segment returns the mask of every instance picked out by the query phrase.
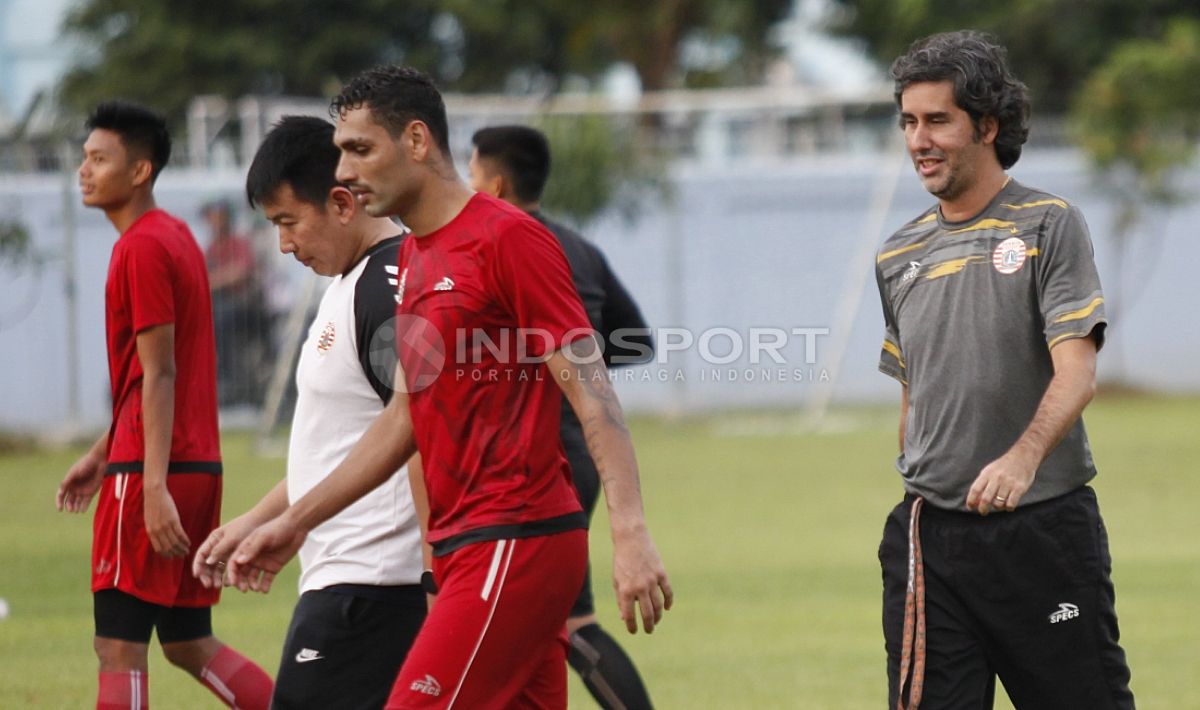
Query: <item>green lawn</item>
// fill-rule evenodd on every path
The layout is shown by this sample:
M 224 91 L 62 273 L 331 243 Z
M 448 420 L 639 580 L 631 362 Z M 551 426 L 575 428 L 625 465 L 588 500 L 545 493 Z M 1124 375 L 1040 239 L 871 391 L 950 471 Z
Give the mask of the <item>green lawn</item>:
M 876 547 L 885 514 L 901 493 L 890 462 L 896 445 L 893 410 L 853 410 L 834 415 L 825 434 L 805 433 L 791 414 L 739 414 L 677 424 L 641 418 L 633 423 L 651 529 L 670 572 L 677 605 L 652 637 L 619 635 L 637 662 L 659 708 L 881 708 L 885 704 Z M 1200 598 L 1200 520 L 1197 516 L 1200 399 L 1100 399 L 1086 416 L 1101 476 L 1095 482 L 1110 531 L 1123 632 L 1140 708 L 1200 708 L 1200 676 L 1195 675 L 1199 636 L 1195 601 Z M 91 517 L 55 513 L 53 491 L 75 452 L 0 456 L 0 595 L 11 603 L 11 617 L 0 623 L 0 708 L 84 708 L 94 704 L 95 682 L 87 572 Z M 268 596 L 227 593 L 215 616 L 217 634 L 273 672 L 295 594 L 295 567 Z M 282 475 L 282 461 L 253 457 L 245 437 L 226 438 L 226 518 L 244 509 Z M 220 707 L 202 688 L 157 658 L 152 661 L 151 698 L 158 709 Z M 593 537 L 598 603 L 604 624 L 615 631 L 619 625 L 608 579 L 608 532 L 600 512 Z M 581 685 L 572 680 L 572 708 L 594 707 Z

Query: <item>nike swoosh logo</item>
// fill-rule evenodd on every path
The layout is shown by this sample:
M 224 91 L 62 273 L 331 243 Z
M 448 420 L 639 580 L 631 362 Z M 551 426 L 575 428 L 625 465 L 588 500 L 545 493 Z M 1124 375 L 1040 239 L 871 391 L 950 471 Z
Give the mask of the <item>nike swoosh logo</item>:
M 305 663 L 325 658 L 317 651 L 313 651 L 310 649 L 302 649 L 295 657 L 295 661 L 298 663 Z

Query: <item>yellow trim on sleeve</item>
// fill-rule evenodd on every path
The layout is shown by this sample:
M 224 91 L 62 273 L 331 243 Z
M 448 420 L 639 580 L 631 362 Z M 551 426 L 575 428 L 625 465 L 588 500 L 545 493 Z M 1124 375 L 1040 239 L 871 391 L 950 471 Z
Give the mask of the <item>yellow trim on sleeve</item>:
M 1091 330 L 1087 333 L 1082 333 L 1074 332 L 1061 334 L 1049 342 L 1048 349 L 1053 349 L 1059 342 L 1070 339 L 1078 339 L 1086 337 L 1090 334 Z
M 890 354 L 894 356 L 901 367 L 906 369 L 906 367 L 899 347 L 890 341 L 885 339 L 883 343 L 883 349 Z
M 1085 318 L 1093 313 L 1104 301 L 1103 297 L 1095 297 L 1088 305 L 1081 309 L 1064 313 L 1056 318 L 1052 323 L 1057 324 Z

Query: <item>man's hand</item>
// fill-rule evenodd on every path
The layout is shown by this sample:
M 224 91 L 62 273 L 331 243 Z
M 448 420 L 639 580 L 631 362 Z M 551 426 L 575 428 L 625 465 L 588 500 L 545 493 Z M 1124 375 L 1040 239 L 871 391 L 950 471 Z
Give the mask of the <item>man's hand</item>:
M 198 549 L 193 561 L 192 570 L 195 577 L 207 588 L 216 588 L 227 585 L 225 572 L 229 559 L 237 548 L 256 528 L 255 523 L 247 515 L 243 515 L 212 531 Z
M 307 533 L 291 522 L 285 514 L 257 528 L 239 544 L 229 561 L 227 571 L 232 585 L 244 592 L 250 590 L 267 593 L 276 575 L 296 554 L 303 543 Z
M 640 610 L 643 628 L 647 633 L 652 633 L 656 624 L 661 621 L 664 610 L 669 610 L 673 603 L 673 593 L 665 569 L 651 538 L 644 528 L 636 533 L 620 534 L 614 531 L 614 548 L 613 552 L 614 584 L 621 617 L 630 633 L 637 633 L 637 614 Z
M 144 516 L 146 532 L 156 553 L 168 558 L 186 556 L 190 548 L 190 541 L 181 523 L 175 503 L 166 487 L 159 489 L 144 489 Z
M 1019 448 L 1014 448 L 984 467 L 970 489 L 966 501 L 967 508 L 985 516 L 993 510 L 1014 511 L 1022 497 L 1032 485 L 1041 458 L 1025 454 Z
M 993 509 L 1013 511 L 1032 485 L 1038 468 L 1043 460 L 1062 440 L 1079 419 L 1085 407 L 1095 394 L 1096 335 L 1062 340 L 1050 350 L 1054 374 L 1031 421 L 1016 443 L 1001 457 L 984 467 L 969 491 L 966 503 L 967 508 L 985 515 Z
M 86 512 L 92 499 L 101 487 L 106 466 L 106 461 L 103 455 L 97 456 L 94 451 L 90 451 L 71 466 L 58 488 L 56 495 L 56 510 L 74 513 Z

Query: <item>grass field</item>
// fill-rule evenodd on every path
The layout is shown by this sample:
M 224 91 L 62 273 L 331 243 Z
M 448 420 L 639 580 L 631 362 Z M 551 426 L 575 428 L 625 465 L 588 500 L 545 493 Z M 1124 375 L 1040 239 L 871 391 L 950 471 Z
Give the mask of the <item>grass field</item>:
M 876 548 L 885 513 L 899 498 L 900 486 L 890 463 L 896 445 L 893 410 L 858 410 L 838 413 L 828 434 L 803 433 L 787 414 L 733 415 L 683 423 L 637 420 L 633 424 L 651 527 L 677 592 L 676 607 L 653 636 L 621 637 L 642 671 L 659 708 L 882 708 L 885 704 Z M 1200 476 L 1200 399 L 1131 398 L 1097 400 L 1086 416 L 1101 474 L 1095 483 L 1110 531 L 1121 622 L 1140 708 L 1151 710 L 1200 708 L 1198 600 L 1200 596 Z M 0 458 L 0 593 L 11 604 L 11 616 L 0 624 L 0 708 L 86 708 L 94 703 L 95 682 L 87 572 L 91 517 L 55 513 L 52 492 L 77 452 L 12 454 Z M 273 672 L 295 594 L 295 566 L 269 596 L 227 593 L 215 616 L 217 633 Z M 245 437 L 226 438 L 226 518 L 243 510 L 283 474 L 283 462 L 252 457 Z M 151 669 L 151 698 L 158 709 L 219 707 L 204 689 L 154 656 Z M 593 537 L 598 603 L 603 621 L 615 631 L 618 621 L 607 580 L 608 534 L 600 513 Z M 582 686 L 572 679 L 571 708 L 594 707 Z

